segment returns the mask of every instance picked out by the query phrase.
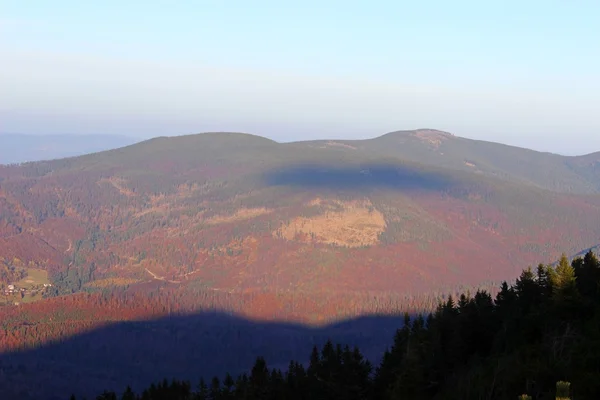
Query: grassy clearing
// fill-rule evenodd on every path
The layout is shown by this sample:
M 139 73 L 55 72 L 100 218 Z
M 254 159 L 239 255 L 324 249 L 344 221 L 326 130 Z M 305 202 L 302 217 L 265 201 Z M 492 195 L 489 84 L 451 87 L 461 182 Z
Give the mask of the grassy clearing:
M 20 287 L 27 289 L 33 289 L 37 287 L 42 286 L 42 288 L 44 284 L 50 284 L 47 271 L 40 269 L 31 268 L 27 268 L 27 276 L 21 280 L 16 283 L 15 282 L 15 286 Z

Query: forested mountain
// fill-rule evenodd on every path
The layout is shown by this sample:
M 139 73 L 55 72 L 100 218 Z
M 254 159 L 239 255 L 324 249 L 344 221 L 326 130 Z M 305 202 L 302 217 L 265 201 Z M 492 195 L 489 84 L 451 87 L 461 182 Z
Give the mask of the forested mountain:
M 592 251 L 570 263 L 564 255 L 556 267 L 540 264 L 537 268 L 524 270 L 514 284 L 503 283 L 494 297 L 485 291 L 445 298 L 432 312 L 411 316 L 405 314 L 403 323 L 393 336 L 378 345 L 380 350 L 388 346 L 381 356 L 370 360 L 359 347 L 347 343 L 360 341 L 372 352 L 374 329 L 361 332 L 369 324 L 359 320 L 354 333 L 347 331 L 344 338 L 332 327 L 326 331 L 305 332 L 304 335 L 318 336 L 311 352 L 306 344 L 305 355 L 284 363 L 281 358 L 298 352 L 295 346 L 302 334 L 298 327 L 256 323 L 224 331 L 223 317 L 206 318 L 200 325 L 180 323 L 190 317 L 177 317 L 159 324 L 151 322 L 125 325 L 119 329 L 119 337 L 149 340 L 151 333 L 160 335 L 152 342 L 142 343 L 94 340 L 94 334 L 66 340 L 58 344 L 2 356 L 0 382 L 10 390 L 2 392 L 11 398 L 38 399 L 65 395 L 69 389 L 80 399 L 96 390 L 100 399 L 179 399 L 183 400 L 208 399 L 461 399 L 514 399 L 525 393 L 531 399 L 597 399 L 600 393 L 600 263 Z M 247 365 L 244 371 L 232 371 L 212 377 L 204 372 L 190 379 L 198 371 L 221 370 L 226 357 L 246 359 L 258 354 L 253 366 Z M 207 333 L 218 325 L 222 335 L 219 341 L 206 343 Z M 187 355 L 171 353 L 179 341 L 188 351 Z M 168 332 L 173 336 L 166 344 L 160 336 Z M 109 333 L 111 328 L 103 328 L 98 340 Z M 154 375 L 155 384 L 142 383 Z M 197 351 L 194 341 L 206 352 Z M 106 391 L 96 389 L 104 383 Z M 233 353 L 219 354 L 224 349 Z M 134 354 L 145 347 L 147 351 Z
M 5 164 L 20 163 L 54 159 L 77 156 L 102 151 L 113 149 L 133 144 L 140 141 L 126 136 L 114 135 L 76 135 L 58 134 L 40 135 L 0 133 L 0 164 Z
M 399 292 L 414 295 L 495 282 L 517 275 L 522 262 L 553 261 L 564 251 L 572 254 L 596 244 L 600 235 L 600 196 L 577 189 L 577 193 L 549 190 L 543 178 L 533 182 L 535 176 L 553 171 L 541 159 L 560 157 L 555 167 L 573 159 L 510 148 L 498 145 L 488 164 L 497 176 L 432 161 L 449 157 L 445 146 L 463 150 L 452 156 L 455 161 L 462 157 L 486 157 L 477 143 L 434 131 L 399 132 L 366 141 L 278 143 L 258 136 L 232 133 L 213 133 L 154 139 L 119 149 L 72 158 L 0 167 L 0 204 L 4 214 L 0 227 L 0 255 L 7 265 L 18 259 L 23 265 L 47 271 L 52 285 L 49 296 L 86 290 L 160 283 L 238 293 L 263 292 L 282 298 L 283 309 L 291 292 L 321 301 L 325 287 L 330 295 L 385 297 Z M 595 185 L 593 167 L 577 179 L 555 173 L 557 187 L 587 179 L 587 186 Z M 504 169 L 510 164 L 523 175 L 500 174 L 500 158 Z M 329 302 L 328 318 L 339 312 Z M 443 154 L 435 157 L 430 148 L 437 145 Z M 419 151 L 433 154 L 428 157 L 415 156 Z
M 193 340 L 184 326 L 204 332 L 207 346 L 213 334 L 225 342 L 236 342 L 248 326 L 238 319 L 256 322 L 258 333 L 271 329 L 264 321 L 281 321 L 284 333 L 267 343 L 291 341 L 294 353 L 279 352 L 291 357 L 272 361 L 278 366 L 303 355 L 306 345 L 324 345 L 330 323 L 338 323 L 341 342 L 359 346 L 371 360 L 381 356 L 386 339 L 392 335 L 388 318 L 403 312 L 412 314 L 434 309 L 443 296 L 484 289 L 495 297 L 501 281 L 516 279 L 524 265 L 555 262 L 562 252 L 573 255 L 600 243 L 600 197 L 598 193 L 597 156 L 565 157 L 469 140 L 438 131 L 422 130 L 392 133 L 370 140 L 279 143 L 262 137 L 238 133 L 215 133 L 157 138 L 121 148 L 75 157 L 0 167 L 0 352 L 31 351 L 32 357 L 9 363 L 13 380 L 55 376 L 56 371 L 81 374 L 84 362 L 61 345 L 83 333 L 91 335 L 71 344 L 86 349 L 88 341 L 98 344 L 88 353 L 100 359 L 110 354 L 121 354 L 130 376 L 119 366 L 98 376 L 90 363 L 91 387 L 99 389 L 112 379 L 130 377 L 129 383 L 144 381 L 143 365 L 154 365 L 173 356 L 184 366 L 186 355 L 194 355 L 193 363 L 202 364 L 203 346 L 190 353 Z M 224 350 L 223 364 L 207 364 L 212 373 L 237 373 L 250 362 Z M 366 343 L 354 318 L 367 315 L 379 316 Z M 167 319 L 174 315 L 203 316 L 207 311 L 235 315 L 235 319 Z M 35 349 L 50 342 L 58 345 L 42 357 Z M 154 354 L 148 332 L 162 339 Z M 93 332 L 117 322 L 125 324 L 98 334 Z M 204 323 L 214 324 L 214 334 L 201 329 Z M 296 330 L 298 322 L 310 325 L 310 330 Z M 14 365 L 28 365 L 27 372 Z

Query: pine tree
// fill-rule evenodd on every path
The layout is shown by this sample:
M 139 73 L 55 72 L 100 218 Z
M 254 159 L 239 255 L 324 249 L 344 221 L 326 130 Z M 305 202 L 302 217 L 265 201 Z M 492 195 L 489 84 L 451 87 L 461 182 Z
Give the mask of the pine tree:
M 539 304 L 540 295 L 541 295 L 539 286 L 536 281 L 535 276 L 530 267 L 529 269 L 524 270 L 516 281 L 514 288 L 515 292 L 519 299 L 520 311 L 523 314 L 527 314 L 531 309 Z
M 222 398 L 225 399 L 231 399 L 234 397 L 235 387 L 235 382 L 232 376 L 228 373 L 226 373 L 226 375 L 223 381 Z
M 599 287 L 600 279 L 600 262 L 593 252 L 588 251 L 582 260 L 581 258 L 574 260 L 573 265 L 577 279 L 577 286 L 581 294 L 589 299 L 592 299 L 600 293 Z
M 199 382 L 195 396 L 195 400 L 208 400 L 209 396 L 209 390 L 207 385 L 203 378 L 201 378 Z
M 575 270 L 568 260 L 564 252 L 559 263 L 551 277 L 553 286 L 553 299 L 556 306 L 556 316 L 560 319 L 573 319 L 580 311 L 581 300 L 576 281 Z
M 210 400 L 216 400 L 220 399 L 221 391 L 221 387 L 219 378 L 216 376 L 212 378 L 210 387 L 209 392 L 209 396 Z
M 575 282 L 576 280 L 575 274 L 575 270 L 569 262 L 567 258 L 566 254 L 562 253 L 559 263 L 551 277 L 553 286 L 556 294 L 560 296 L 560 295 L 576 286 Z
M 121 398 L 121 400 L 135 400 L 135 395 L 130 386 L 127 386 L 127 387 Z
M 251 371 L 249 379 L 249 392 L 250 398 L 255 399 L 267 399 L 269 391 L 270 375 L 265 359 L 261 357 L 258 357 Z

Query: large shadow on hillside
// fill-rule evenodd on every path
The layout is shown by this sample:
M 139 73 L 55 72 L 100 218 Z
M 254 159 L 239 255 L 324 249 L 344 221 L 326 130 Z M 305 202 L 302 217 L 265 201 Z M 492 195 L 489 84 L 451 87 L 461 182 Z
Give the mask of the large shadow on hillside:
M 401 164 L 367 164 L 346 166 L 301 164 L 270 171 L 264 174 L 264 180 L 269 185 L 314 188 L 327 188 L 344 190 L 387 189 L 406 191 L 416 190 L 439 191 L 451 189 L 458 183 L 456 179 L 450 175 L 415 167 L 406 166 Z
M 234 375 L 249 371 L 258 356 L 264 356 L 270 366 L 285 370 L 290 360 L 307 362 L 313 345 L 321 346 L 329 339 L 342 344 L 357 345 L 371 362 L 378 362 L 385 349 L 391 345 L 394 334 L 402 323 L 403 318 L 377 316 L 363 317 L 319 328 L 280 322 L 257 322 L 216 312 L 167 317 L 155 320 L 116 323 L 32 350 L 0 354 L 0 398 L 39 399 L 67 399 L 73 393 L 93 398 L 105 389 L 114 390 L 120 393 L 130 384 L 136 391 L 164 378 L 189 379 L 195 386 L 202 376 L 208 381 L 216 375 L 222 378 L 227 371 Z

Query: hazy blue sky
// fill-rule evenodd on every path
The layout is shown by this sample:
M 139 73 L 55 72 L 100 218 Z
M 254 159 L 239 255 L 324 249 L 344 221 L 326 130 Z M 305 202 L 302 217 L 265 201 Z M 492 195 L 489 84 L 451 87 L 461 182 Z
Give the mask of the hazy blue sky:
M 281 140 L 372 137 L 394 130 L 427 127 L 450 131 L 461 136 L 497 141 L 569 154 L 600 150 L 600 0 L 399 1 L 263 1 L 257 0 L 133 1 L 4 0 L 0 2 L 0 131 L 31 133 L 115 133 L 139 136 L 172 135 L 213 130 L 250 132 Z

